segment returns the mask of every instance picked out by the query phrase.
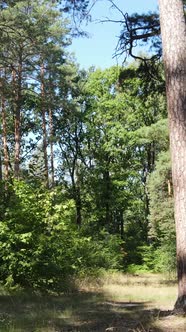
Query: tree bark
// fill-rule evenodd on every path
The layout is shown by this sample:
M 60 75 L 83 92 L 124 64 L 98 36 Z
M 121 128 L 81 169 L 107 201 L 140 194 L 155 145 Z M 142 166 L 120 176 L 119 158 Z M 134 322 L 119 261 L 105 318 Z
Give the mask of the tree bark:
M 5 103 L 5 99 L 3 95 L 2 96 L 1 102 L 2 116 L 2 138 L 3 144 L 4 162 L 4 177 L 5 181 L 7 181 L 9 177 L 9 162 L 10 164 L 8 151 L 7 134 L 7 129 L 6 118 Z
M 51 187 L 54 187 L 55 182 L 54 173 L 54 154 L 53 137 L 53 119 L 52 110 L 50 106 L 49 111 L 49 118 L 50 134 L 50 155 L 51 177 Z
M 42 122 L 43 140 L 43 145 L 44 163 L 44 168 L 45 184 L 48 189 L 49 186 L 48 167 L 48 163 L 47 144 L 47 135 L 46 120 L 45 101 L 45 95 L 44 76 L 44 65 L 42 62 L 41 67 L 41 104 Z
M 186 27 L 183 6 L 183 2 L 180 0 L 159 0 L 161 33 L 162 34 L 163 54 L 166 79 L 166 87 L 170 133 L 170 140 L 172 164 L 172 172 L 174 195 L 176 232 L 177 244 L 177 261 L 178 283 L 178 298 L 175 305 L 175 310 L 179 310 L 186 311 Z
M 15 141 L 14 160 L 14 175 L 18 180 L 20 173 L 20 154 L 21 134 L 21 101 L 22 97 L 21 93 L 22 83 L 22 60 L 20 57 L 18 66 L 17 75 L 15 69 L 13 69 L 12 74 L 12 79 L 14 98 L 14 114 L 15 118 L 14 123 L 14 133 Z

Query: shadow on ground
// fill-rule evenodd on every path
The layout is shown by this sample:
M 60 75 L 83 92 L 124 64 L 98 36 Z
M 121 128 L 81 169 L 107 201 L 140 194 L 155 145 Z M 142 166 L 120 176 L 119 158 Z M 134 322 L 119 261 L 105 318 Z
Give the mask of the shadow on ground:
M 157 327 L 153 327 L 154 321 L 159 314 L 157 310 L 149 310 L 149 303 L 133 302 L 119 302 L 109 301 L 100 293 L 93 292 L 87 293 L 84 292 L 59 296 L 50 296 L 30 295 L 24 293 L 10 296 L 10 295 L 0 296 L 0 331 L 5 332 L 65 332 L 69 331 L 78 332 L 85 332 L 92 331 L 103 332 L 107 329 L 111 331 L 131 332 L 135 331 L 139 332 L 164 331 Z M 164 316 L 171 313 L 164 311 Z

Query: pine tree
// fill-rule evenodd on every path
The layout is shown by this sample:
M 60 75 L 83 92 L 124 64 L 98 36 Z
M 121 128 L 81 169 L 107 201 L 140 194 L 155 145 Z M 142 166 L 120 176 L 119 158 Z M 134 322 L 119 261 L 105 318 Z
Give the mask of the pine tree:
M 185 312 L 186 294 L 186 222 L 186 175 L 185 171 L 186 157 L 186 90 L 186 26 L 183 6 L 183 2 L 180 0 L 172 0 L 171 3 L 167 0 L 159 0 L 161 29 L 163 49 L 163 54 L 165 70 L 167 98 L 169 116 L 170 130 L 170 140 L 172 164 L 172 172 L 174 192 L 175 219 L 176 225 L 177 249 L 178 286 L 178 298 L 174 309 L 181 309 Z

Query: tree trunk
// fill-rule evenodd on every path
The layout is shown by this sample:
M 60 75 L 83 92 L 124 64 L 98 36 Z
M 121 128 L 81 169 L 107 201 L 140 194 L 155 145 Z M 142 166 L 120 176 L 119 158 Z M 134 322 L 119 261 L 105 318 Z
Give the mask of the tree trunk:
M 50 156 L 51 172 L 51 187 L 54 187 L 55 182 L 54 173 L 54 154 L 53 137 L 53 121 L 52 110 L 50 106 L 49 111 L 49 118 L 50 134 Z
M 183 6 L 183 2 L 180 0 L 159 0 L 161 33 L 162 35 L 163 52 L 166 80 L 166 86 L 170 132 L 170 140 L 172 164 L 172 173 L 174 194 L 175 208 L 176 235 L 177 241 L 177 260 L 178 282 L 178 298 L 175 305 L 175 310 L 186 311 L 186 27 Z
M 77 226 L 80 228 L 82 223 L 81 177 L 80 179 L 79 164 L 78 165 L 77 154 L 76 154 L 76 158 L 74 159 L 74 165 L 75 167 L 74 168 L 73 187 L 74 187 L 74 193 L 75 193 L 75 204 L 76 204 L 76 224 L 77 224 Z M 76 153 L 77 153 L 78 149 L 77 145 L 76 145 Z M 76 141 L 76 144 L 77 144 L 77 141 Z
M 3 144 L 4 162 L 4 177 L 5 181 L 7 181 L 9 177 L 9 156 L 8 152 L 7 137 L 7 129 L 6 118 L 5 103 L 5 99 L 3 95 L 1 100 L 2 118 L 2 138 Z
M 14 174 L 15 178 L 19 179 L 20 167 L 20 154 L 21 134 L 21 101 L 22 95 L 21 97 L 22 79 L 22 59 L 20 59 L 18 67 L 17 76 L 16 78 L 16 73 L 15 69 L 13 69 L 12 74 L 12 79 L 14 98 L 14 114 L 15 118 L 14 123 L 14 133 L 15 140 L 14 161 Z
M 44 169 L 45 183 L 46 187 L 49 187 L 48 170 L 48 162 L 47 145 L 47 136 L 46 119 L 45 102 L 45 95 L 44 78 L 44 65 L 42 62 L 41 69 L 41 104 L 42 122 L 43 140 L 43 145 L 44 163 Z

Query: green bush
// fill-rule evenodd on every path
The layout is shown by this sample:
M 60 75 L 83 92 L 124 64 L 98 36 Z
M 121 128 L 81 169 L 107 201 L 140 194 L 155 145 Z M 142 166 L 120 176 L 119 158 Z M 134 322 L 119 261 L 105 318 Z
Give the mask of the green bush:
M 127 270 L 127 272 L 132 273 L 159 272 L 168 273 L 170 274 L 175 272 L 176 270 L 176 251 L 174 243 L 175 242 L 171 243 L 167 242 L 167 243 L 156 248 L 152 245 L 139 247 L 137 252 L 141 254 L 142 264 L 132 264 L 128 265 Z
M 117 236 L 109 235 L 106 231 L 94 236 L 86 236 L 76 227 L 75 218 L 75 208 L 73 200 L 68 200 L 64 198 L 61 192 L 61 188 L 57 188 L 53 190 L 47 190 L 44 188 L 37 188 L 22 181 L 15 181 L 14 187 L 10 188 L 9 197 L 9 201 L 5 210 L 4 217 L 0 224 L 0 279 L 9 287 L 14 287 L 19 285 L 36 289 L 59 291 L 65 290 L 69 287 L 72 287 L 73 278 L 80 275 L 96 273 L 101 269 L 114 269 L 119 268 L 121 260 L 120 247 L 120 241 Z
M 170 274 L 173 273 L 175 273 L 176 269 L 176 247 L 172 245 L 171 246 L 165 245 L 163 245 L 155 251 L 154 270 L 157 272 L 166 272 Z

